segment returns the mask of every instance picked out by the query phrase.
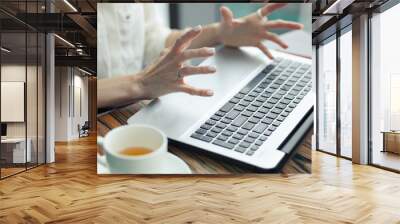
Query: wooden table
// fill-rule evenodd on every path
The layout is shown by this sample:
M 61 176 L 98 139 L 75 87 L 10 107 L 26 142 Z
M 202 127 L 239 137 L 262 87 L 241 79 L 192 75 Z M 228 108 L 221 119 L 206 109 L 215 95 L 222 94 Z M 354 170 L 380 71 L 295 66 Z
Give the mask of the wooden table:
M 193 174 L 235 174 L 260 172 L 260 171 L 248 166 L 218 157 L 213 156 L 206 152 L 199 150 L 194 150 L 191 148 L 169 144 L 168 150 L 185 161 L 191 169 Z M 274 172 L 279 172 L 284 174 L 305 173 L 311 173 L 311 137 L 312 131 L 311 129 L 304 139 L 299 145 L 295 151 L 285 163 L 281 169 Z M 98 115 L 97 124 L 98 135 L 103 136 L 110 130 L 119 126 L 126 124 L 129 117 L 136 113 L 144 104 L 136 104 L 124 108 L 112 111 L 102 115 Z

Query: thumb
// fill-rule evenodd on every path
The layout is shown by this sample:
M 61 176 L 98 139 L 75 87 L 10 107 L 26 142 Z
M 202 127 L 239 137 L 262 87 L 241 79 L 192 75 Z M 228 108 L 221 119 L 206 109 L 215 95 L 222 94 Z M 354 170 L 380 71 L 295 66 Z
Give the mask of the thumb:
M 221 23 L 224 23 L 228 25 L 228 26 L 232 26 L 233 20 L 233 15 L 232 11 L 228 8 L 224 6 L 223 5 L 220 9 L 221 17 Z

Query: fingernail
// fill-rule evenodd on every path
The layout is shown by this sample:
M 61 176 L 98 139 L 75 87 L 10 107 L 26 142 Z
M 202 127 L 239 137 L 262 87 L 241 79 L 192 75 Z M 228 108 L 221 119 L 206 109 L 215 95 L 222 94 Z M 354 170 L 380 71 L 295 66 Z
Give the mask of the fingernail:
M 215 52 L 215 49 L 213 48 L 207 48 L 207 53 L 212 54 L 216 53 Z
M 208 67 L 208 68 L 210 72 L 215 72 L 216 70 L 216 68 L 211 66 Z
M 214 94 L 212 90 L 207 90 L 206 93 L 208 96 L 212 96 Z
M 193 31 L 200 31 L 202 27 L 203 26 L 199 25 L 195 27 L 194 26 Z

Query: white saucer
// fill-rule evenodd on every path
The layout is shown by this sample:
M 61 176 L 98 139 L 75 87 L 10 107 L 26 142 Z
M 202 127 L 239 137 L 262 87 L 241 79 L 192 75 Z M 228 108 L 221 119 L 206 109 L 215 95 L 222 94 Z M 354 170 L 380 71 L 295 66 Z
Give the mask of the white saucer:
M 181 159 L 173 154 L 172 154 L 168 152 L 166 155 L 165 159 L 166 159 L 165 167 L 163 167 L 159 172 L 149 173 L 152 174 L 192 174 L 191 170 L 187 164 Z M 108 168 L 108 167 L 105 166 L 98 162 L 97 165 L 97 174 L 111 174 Z

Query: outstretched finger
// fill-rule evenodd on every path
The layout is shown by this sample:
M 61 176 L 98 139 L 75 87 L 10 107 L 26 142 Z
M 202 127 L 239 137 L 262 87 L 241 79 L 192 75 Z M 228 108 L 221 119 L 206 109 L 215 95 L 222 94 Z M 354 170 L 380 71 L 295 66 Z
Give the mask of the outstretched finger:
M 204 47 L 203 48 L 195 49 L 190 49 L 186 50 L 182 53 L 181 58 L 182 61 L 194 58 L 209 57 L 214 55 L 215 53 L 215 52 L 214 48 L 210 48 Z
M 265 6 L 260 9 L 261 16 L 263 17 L 268 15 L 274 11 L 278 9 L 282 8 L 288 4 L 285 3 L 269 3 L 271 4 L 266 4 Z
M 268 58 L 273 59 L 273 55 L 272 54 L 266 46 L 261 43 L 258 43 L 256 47 L 260 49 Z
M 184 76 L 199 74 L 206 74 L 215 73 L 216 70 L 215 67 L 209 66 L 186 66 L 180 69 L 180 73 L 183 77 Z
M 183 84 L 178 87 L 178 89 L 179 91 L 187 93 L 191 95 L 206 96 L 211 96 L 213 95 L 213 91 L 209 89 L 202 89 L 196 88 L 186 84 Z
M 264 24 L 264 28 L 269 29 L 291 29 L 289 30 L 297 29 L 301 29 L 303 28 L 303 24 L 295 22 L 280 20 L 272 20 L 274 21 L 269 21 Z
M 279 38 L 279 35 L 275 34 L 276 33 L 267 32 L 266 34 L 265 32 L 264 38 L 273 42 L 277 44 L 281 47 L 285 49 L 289 47 L 288 46 L 284 41 Z
M 201 32 L 202 29 L 200 25 L 192 29 L 191 29 L 178 38 L 175 43 L 170 52 L 179 53 L 184 50 L 190 45 L 191 41 L 197 37 Z
M 233 22 L 233 15 L 232 11 L 228 8 L 224 6 L 223 5 L 220 9 L 221 17 L 221 22 L 227 24 L 229 26 L 231 26 Z

